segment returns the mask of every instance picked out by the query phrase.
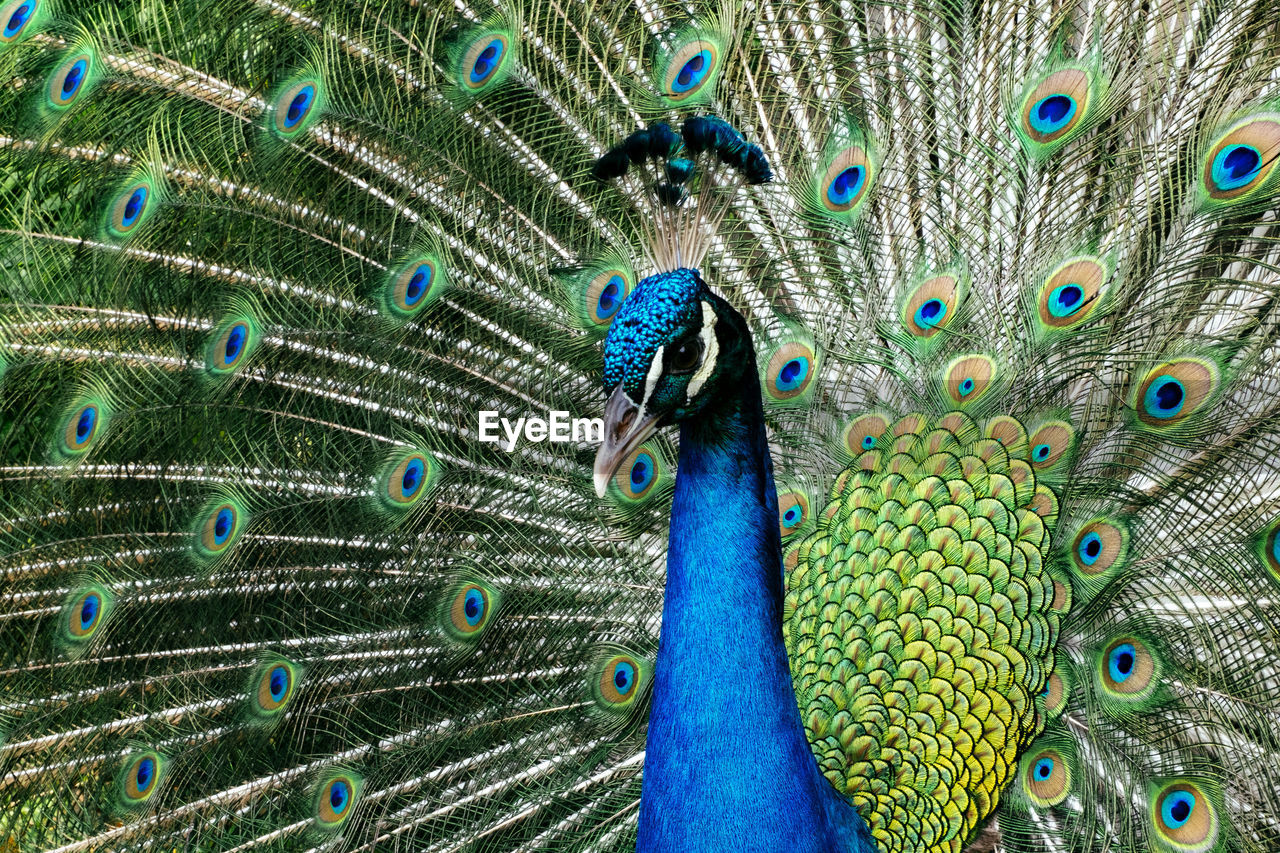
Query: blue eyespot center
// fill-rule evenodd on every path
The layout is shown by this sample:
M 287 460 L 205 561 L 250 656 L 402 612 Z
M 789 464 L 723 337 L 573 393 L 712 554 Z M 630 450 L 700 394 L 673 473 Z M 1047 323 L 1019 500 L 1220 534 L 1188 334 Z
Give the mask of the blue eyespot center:
M 1091 532 L 1082 538 L 1078 547 L 1078 555 L 1082 562 L 1089 566 L 1095 565 L 1102 551 L 1102 543 L 1101 538 L 1097 532 Z
M 828 187 L 827 192 L 828 199 L 835 205 L 847 205 L 857 197 L 865 181 L 866 170 L 862 165 L 848 167 L 840 172 Z
M 482 593 L 477 589 L 474 588 L 467 591 L 464 597 L 463 609 L 466 622 L 473 627 L 479 623 L 484 613 L 484 598 Z
M 623 280 L 618 276 L 612 276 L 599 295 L 597 314 L 603 319 L 607 319 L 613 316 L 621 305 L 620 296 L 625 286 Z
M 1250 183 L 1257 175 L 1262 165 L 1261 155 L 1257 148 L 1246 144 L 1234 144 L 1223 147 L 1215 156 L 1212 167 L 1212 179 L 1219 189 L 1226 190 L 1238 189 Z
M 243 324 L 236 324 L 228 334 L 224 349 L 224 365 L 232 365 L 242 352 L 247 336 L 247 327 Z
M 84 443 L 91 435 L 96 421 L 97 413 L 96 407 L 88 406 L 80 412 L 76 424 L 75 435 L 77 443 Z
M 1182 410 L 1185 399 L 1185 389 L 1181 382 L 1173 377 L 1165 374 L 1158 377 L 1149 384 L 1144 400 L 1146 413 L 1159 418 L 1170 418 L 1175 416 Z
M 975 387 L 975 380 L 971 377 L 967 377 L 958 385 L 958 391 L 961 396 L 967 396 L 972 393 Z
M 1062 129 L 1071 121 L 1077 110 L 1076 100 L 1065 94 L 1059 93 L 1042 98 L 1032 106 L 1028 119 L 1032 129 L 1042 134 L 1053 133 Z
M 148 757 L 140 761 L 135 772 L 135 780 L 137 789 L 141 793 L 145 793 L 151 786 L 154 780 L 155 770 L 155 763 L 154 759 Z
M 404 301 L 405 307 L 411 307 L 416 304 L 427 291 L 433 276 L 433 270 L 427 263 L 418 266 L 406 286 Z
M 290 130 L 299 124 L 309 111 L 316 92 L 315 85 L 307 84 L 297 91 L 292 98 L 286 110 L 285 121 L 285 129 Z
M 346 809 L 349 803 L 350 795 L 349 787 L 347 782 L 343 780 L 337 780 L 331 784 L 329 794 L 329 806 L 335 815 L 341 815 Z
M 288 675 L 284 666 L 277 666 L 271 670 L 269 678 L 269 689 L 271 697 L 274 701 L 279 702 L 284 698 L 288 683 Z
M 10 17 L 4 29 L 3 34 L 4 38 L 11 39 L 19 33 L 30 18 L 34 8 L 34 3 L 24 3 L 15 10 Z
M 227 541 L 234 523 L 234 512 L 228 507 L 223 507 L 218 512 L 214 524 L 214 541 L 216 545 L 222 545 Z
M 422 481 L 425 468 L 424 464 L 421 459 L 415 458 L 409 462 L 404 471 L 402 477 L 401 487 L 403 496 L 410 497 L 417 491 Z
M 779 370 L 776 381 L 777 388 L 781 391 L 793 391 L 801 387 L 809 373 L 809 364 L 808 359 L 801 357 L 795 357 L 784 363 Z
M 126 228 L 132 226 L 139 218 L 145 206 L 148 194 L 146 187 L 140 187 L 134 189 L 124 207 L 121 226 Z
M 615 687 L 621 695 L 626 695 L 630 692 L 634 685 L 635 670 L 633 666 L 626 662 L 619 662 L 616 665 L 613 677 L 613 682 Z
M 934 298 L 926 301 L 920 305 L 915 314 L 915 322 L 918 327 L 929 328 L 936 326 L 945 318 L 947 311 L 947 305 L 942 300 Z
M 469 74 L 470 82 L 475 83 L 481 83 L 493 74 L 497 68 L 504 50 L 504 43 L 499 39 L 493 39 L 478 55 Z
M 709 71 L 712 57 L 709 49 L 703 49 L 686 61 L 677 74 L 672 84 L 672 90 L 677 94 L 683 94 L 689 92 L 703 81 Z
M 81 606 L 79 616 L 80 625 L 81 629 L 88 629 L 95 623 L 100 607 L 100 597 L 96 594 L 89 594 L 85 598 Z
M 1032 456 L 1037 461 L 1043 461 L 1048 458 L 1051 452 L 1051 447 L 1047 444 L 1038 444 L 1033 449 Z
M 1187 823 L 1193 813 L 1196 803 L 1196 797 L 1186 790 L 1177 790 L 1165 796 L 1161 804 L 1161 816 L 1164 823 L 1169 829 L 1178 829 Z
M 1131 643 L 1124 643 L 1113 649 L 1109 656 L 1109 669 L 1112 681 L 1118 683 L 1123 683 L 1133 674 L 1136 657 L 1136 649 Z
M 868 435 L 862 439 L 861 446 L 865 449 L 870 449 L 874 447 L 876 443 L 876 437 Z
M 76 93 L 84 79 L 85 73 L 87 69 L 87 60 L 83 59 L 79 59 L 73 64 L 64 77 L 61 89 L 61 93 L 64 100 L 69 98 Z
M 644 457 L 639 457 L 635 462 L 632 467 L 630 474 L 630 479 L 633 487 L 640 488 L 645 482 L 648 475 L 648 466 Z
M 1079 311 L 1084 306 L 1084 290 L 1079 284 L 1069 283 L 1056 288 L 1051 292 L 1048 302 L 1049 313 L 1055 317 L 1066 317 Z
M 1052 776 L 1055 765 L 1053 759 L 1045 757 L 1038 760 L 1034 767 L 1033 772 L 1036 779 L 1042 781 L 1048 780 Z

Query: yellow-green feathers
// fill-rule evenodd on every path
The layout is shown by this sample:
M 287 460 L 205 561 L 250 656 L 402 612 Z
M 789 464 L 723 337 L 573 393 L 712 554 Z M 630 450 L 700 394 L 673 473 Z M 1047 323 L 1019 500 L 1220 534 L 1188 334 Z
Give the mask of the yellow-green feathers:
M 848 794 L 885 850 L 960 851 L 974 828 L 992 811 L 1000 792 L 1016 771 L 1019 751 L 1040 726 L 1036 702 L 1049 677 L 1058 630 L 1054 582 L 1047 565 L 1052 532 L 1042 516 L 1049 504 L 1037 499 L 1048 490 L 1037 483 L 1024 430 L 1014 422 L 988 430 L 990 438 L 967 416 L 955 412 L 937 421 L 913 414 L 871 436 L 884 419 L 855 421 L 848 434 L 862 451 L 839 479 L 816 532 L 804 541 L 788 580 L 785 630 L 802 717 L 821 768 L 836 787 Z

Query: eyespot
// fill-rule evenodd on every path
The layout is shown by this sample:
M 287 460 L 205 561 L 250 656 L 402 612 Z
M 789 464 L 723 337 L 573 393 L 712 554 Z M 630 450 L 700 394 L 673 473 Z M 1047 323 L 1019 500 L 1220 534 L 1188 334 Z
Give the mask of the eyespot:
M 144 804 L 154 796 L 158 789 L 165 767 L 165 762 L 161 755 L 153 751 L 148 751 L 135 756 L 123 766 L 119 781 L 120 787 L 126 807 L 136 808 Z
M 956 405 L 967 405 L 981 398 L 990 387 L 995 373 L 995 365 L 993 360 L 984 355 L 971 355 L 958 358 L 949 365 L 945 373 L 944 386 L 947 395 Z
M 316 820 L 319 827 L 330 831 L 338 829 L 349 820 L 354 810 L 362 784 L 360 779 L 352 774 L 343 773 L 329 777 L 319 786 L 315 809 Z
M 809 516 L 810 508 L 810 500 L 806 493 L 798 489 L 785 492 L 778 496 L 778 505 L 780 532 L 783 537 L 796 533 L 803 527 Z
M 691 100 L 715 79 L 718 68 L 720 53 L 719 45 L 708 39 L 696 38 L 675 49 L 668 60 L 663 77 L 663 92 L 671 101 L 682 102 Z
M 1063 712 L 1068 704 L 1069 692 L 1066 682 L 1056 669 L 1048 678 L 1043 691 L 1044 709 L 1048 718 L 1053 719 Z
M 1071 783 L 1071 769 L 1065 757 L 1055 748 L 1048 747 L 1035 750 L 1031 750 L 1023 762 L 1024 770 L 1022 775 L 1023 791 L 1035 805 L 1046 808 L 1061 804 L 1069 795 Z
M 835 154 L 819 178 L 819 199 L 826 210 L 834 214 L 845 214 L 853 212 L 865 200 L 874 176 L 872 163 L 864 147 L 855 144 L 846 147 Z
M 921 338 L 930 338 L 949 325 L 957 315 L 960 297 L 960 285 L 956 275 L 946 274 L 929 278 L 917 286 L 903 303 L 901 318 L 903 325 L 911 335 Z
M 105 423 L 104 412 L 99 403 L 95 401 L 87 401 L 73 408 L 67 420 L 64 430 L 62 451 L 70 457 L 85 454 Z
M 626 288 L 625 282 L 619 275 L 613 275 L 604 283 L 591 306 L 594 317 L 600 322 L 606 322 L 611 319 L 621 305 L 621 298 Z
M 1108 277 L 1107 267 L 1098 259 L 1090 257 L 1077 257 L 1064 262 L 1049 275 L 1041 286 L 1037 299 L 1037 311 L 1040 322 L 1050 329 L 1068 328 L 1079 324 L 1091 317 L 1100 303 L 1101 289 Z
M 379 489 L 379 496 L 385 508 L 394 512 L 404 512 L 419 502 L 435 484 L 438 472 L 433 458 L 421 451 L 412 451 L 394 456 L 385 466 Z
M 448 280 L 448 271 L 440 253 L 433 252 L 416 256 L 399 266 L 386 282 L 381 301 L 391 317 L 399 321 L 405 321 L 416 316 L 443 293 Z
M 1136 393 L 1135 406 L 1139 420 L 1145 425 L 1156 428 L 1167 428 L 1184 420 L 1199 410 L 1216 395 L 1219 385 L 1219 371 L 1214 363 L 1205 359 L 1183 358 L 1166 362 L 1150 370 L 1139 385 Z
M 631 707 L 642 691 L 643 687 L 649 676 L 648 663 L 637 656 L 625 653 L 619 653 L 603 659 L 594 667 L 595 673 L 592 679 L 592 693 L 600 709 L 614 712 L 623 711 Z
M 412 311 L 419 302 L 429 291 L 435 272 L 434 265 L 428 261 L 420 264 L 404 272 L 403 277 L 403 287 L 397 289 L 398 305 L 405 311 Z
M 1201 180 L 1208 197 L 1215 202 L 1227 203 L 1242 199 L 1261 189 L 1270 180 L 1280 148 L 1280 115 L 1264 114 L 1238 123 L 1217 139 L 1205 157 Z
M 256 714 L 261 717 L 272 717 L 278 715 L 288 704 L 294 693 L 297 671 L 293 664 L 285 660 L 275 659 L 266 662 L 258 668 L 252 695 L 254 699 L 253 708 Z
M 80 589 L 70 594 L 64 601 L 59 624 L 59 635 L 68 643 L 79 646 L 86 644 L 100 631 L 112 608 L 113 598 L 110 592 L 104 587 L 95 584 Z
M 1054 92 L 1039 99 L 1029 107 L 1026 117 L 1028 130 L 1041 142 L 1050 141 L 1068 129 L 1078 110 L 1077 101 L 1067 93 Z
M 39 7 L 37 0 L 13 0 L 0 6 L 0 22 L 3 22 L 3 28 L 0 32 L 0 48 L 17 42 L 27 31 L 30 25 L 35 18 Z
M 206 561 L 214 559 L 228 551 L 240 537 L 247 519 L 243 510 L 234 500 L 224 499 L 212 503 L 201 518 L 197 528 L 198 532 L 196 552 L 197 556 Z
M 510 50 L 510 41 L 506 33 L 496 31 L 486 31 L 472 38 L 466 50 L 462 53 L 458 72 L 459 80 L 468 90 L 479 91 L 503 78 Z
M 614 482 L 618 492 L 627 501 L 641 501 L 651 495 L 663 471 L 661 456 L 648 445 L 642 445 L 637 448 L 623 461 L 614 477 Z
M 466 582 L 456 588 L 450 600 L 445 626 L 448 633 L 456 639 L 471 640 L 476 639 L 490 622 L 498 604 L 496 590 L 483 582 Z
M 225 376 L 236 372 L 246 361 L 256 346 L 258 338 L 256 323 L 249 317 L 237 316 L 223 322 L 211 337 L 206 354 L 206 368 L 212 376 Z
M 1084 575 L 1098 577 L 1106 575 L 1113 569 L 1122 566 L 1128 549 L 1128 531 L 1123 527 L 1105 519 L 1094 519 L 1082 527 L 1075 536 L 1071 549 L 1071 557 L 1074 568 Z
M 93 69 L 93 55 L 86 51 L 79 51 L 61 63 L 50 78 L 46 92 L 49 105 L 58 109 L 67 108 L 84 91 Z
M 1045 75 L 1039 82 L 1033 82 L 1026 87 L 1020 111 L 1019 130 L 1025 144 L 1033 154 L 1042 155 L 1057 148 L 1085 126 L 1087 117 L 1091 114 L 1095 86 L 1088 71 L 1078 68 L 1065 68 Z
M 155 185 L 149 178 L 139 177 L 128 183 L 125 187 L 115 198 L 109 209 L 107 230 L 113 237 L 122 238 L 129 236 L 143 223 L 149 218 L 154 204 Z
M 1011 457 L 1018 458 L 1030 452 L 1027 433 L 1025 428 L 1019 420 L 1009 416 L 999 415 L 986 420 L 982 425 L 982 436 L 999 442 L 1002 447 L 1009 453 Z
M 1132 677 L 1136 659 L 1136 650 L 1132 644 L 1124 643 L 1114 648 L 1110 651 L 1108 660 L 1109 674 L 1111 681 L 1117 684 L 1122 683 Z
M 605 333 L 635 287 L 635 277 L 624 260 L 610 253 L 597 259 L 583 268 L 561 274 L 568 300 L 573 312 L 582 328 L 597 334 Z
M 1219 831 L 1219 821 L 1216 807 L 1208 790 L 1201 785 L 1185 778 L 1157 784 L 1151 789 L 1149 820 L 1160 847 L 1176 853 L 1205 853 L 1215 847 Z
M 91 591 L 84 594 L 77 603 L 69 627 L 73 636 L 84 637 L 92 633 L 98 623 L 101 614 L 102 598 L 97 592 Z
M 583 294 L 584 315 L 590 322 L 599 326 L 607 326 L 613 319 L 634 286 L 629 273 L 620 269 L 606 269 L 595 274 L 589 281 Z
M 771 399 L 777 402 L 791 400 L 801 397 L 810 388 L 815 372 L 816 358 L 813 349 L 805 343 L 794 341 L 779 346 L 771 356 L 766 368 L 765 389 Z
M 875 448 L 880 437 L 888 430 L 889 424 L 888 419 L 881 415 L 872 413 L 856 418 L 847 425 L 844 430 L 844 444 L 849 453 L 856 457 L 865 451 Z
M 1134 636 L 1117 638 L 1107 645 L 1099 657 L 1099 674 L 1101 683 L 1106 694 L 1113 698 L 1138 700 L 1148 698 L 1157 685 L 1158 662 L 1144 643 Z
M 1028 439 L 1030 447 L 1029 460 L 1035 470 L 1042 471 L 1053 467 L 1073 445 L 1076 431 L 1064 421 L 1051 421 L 1041 425 Z
M 317 77 L 305 76 L 293 80 L 282 88 L 274 99 L 271 114 L 271 127 L 277 136 L 286 139 L 299 137 L 320 115 L 325 94 L 322 81 Z

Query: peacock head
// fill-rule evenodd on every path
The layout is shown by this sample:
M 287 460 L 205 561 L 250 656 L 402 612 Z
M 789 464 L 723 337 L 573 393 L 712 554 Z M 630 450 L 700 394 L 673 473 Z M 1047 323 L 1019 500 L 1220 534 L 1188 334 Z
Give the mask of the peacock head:
M 682 268 L 647 277 L 636 286 L 615 317 L 604 344 L 604 387 L 610 394 L 604 414 L 604 439 L 595 459 L 594 484 L 600 497 L 622 461 L 660 427 L 697 418 L 727 390 L 739 386 L 745 371 L 753 369 L 750 336 L 743 318 L 724 300 L 712 293 L 695 269 Z

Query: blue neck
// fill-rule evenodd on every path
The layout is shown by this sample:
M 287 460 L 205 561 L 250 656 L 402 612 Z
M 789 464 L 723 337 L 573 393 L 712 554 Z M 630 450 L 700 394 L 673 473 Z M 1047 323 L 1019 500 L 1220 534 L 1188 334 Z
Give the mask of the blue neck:
M 783 591 L 777 501 L 755 367 L 749 364 L 737 398 L 728 401 L 719 412 L 682 425 L 678 472 L 671 520 L 665 600 L 644 769 L 637 849 L 643 853 L 682 851 L 709 853 L 735 850 L 876 853 L 865 823 L 819 772 L 802 727 L 781 634 Z

